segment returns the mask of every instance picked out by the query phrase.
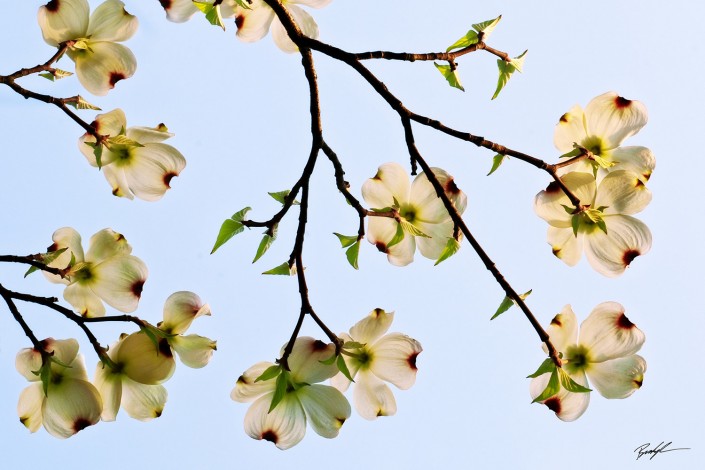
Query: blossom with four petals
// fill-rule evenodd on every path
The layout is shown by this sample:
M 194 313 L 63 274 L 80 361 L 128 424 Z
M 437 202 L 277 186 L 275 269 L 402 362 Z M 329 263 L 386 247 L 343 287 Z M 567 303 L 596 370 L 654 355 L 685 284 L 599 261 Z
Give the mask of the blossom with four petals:
M 311 425 L 315 432 L 326 438 L 333 438 L 337 436 L 341 427 L 350 415 L 350 405 L 340 391 L 333 387 L 319 384 L 335 375 L 338 370 L 336 364 L 324 364 L 335 352 L 334 344 L 327 344 L 309 337 L 298 337 L 287 361 L 291 371 L 281 371 L 284 376 L 257 381 L 260 376 L 275 364 L 267 362 L 260 362 L 251 367 L 240 376 L 231 394 L 231 398 L 239 403 L 254 402 L 247 411 L 244 424 L 246 432 L 251 438 L 273 442 L 279 449 L 288 449 L 302 440 L 305 434 L 307 421 Z M 270 410 L 277 386 L 277 381 L 286 380 L 286 390 L 278 404 Z
M 171 178 L 179 175 L 186 165 L 186 161 L 182 154 L 172 146 L 161 142 L 173 136 L 163 124 L 153 128 L 143 127 L 126 127 L 126 116 L 120 108 L 107 113 L 98 115 L 91 125 L 98 134 L 113 138 L 101 155 L 101 165 L 106 178 L 111 186 L 114 196 L 132 198 L 136 197 L 148 201 L 154 201 L 160 199 L 170 187 Z M 95 144 L 96 138 L 87 132 L 79 140 L 79 148 L 92 166 L 99 166 L 92 146 L 87 144 Z
M 103 229 L 91 237 L 88 252 L 84 255 L 80 235 L 72 228 L 67 227 L 56 230 L 52 236 L 54 243 L 48 251 L 55 251 L 65 248 L 67 249 L 47 265 L 64 270 L 74 260 L 64 278 L 57 275 L 43 273 L 51 282 L 67 284 L 64 293 L 64 299 L 68 302 L 84 316 L 89 317 L 105 316 L 103 301 L 120 311 L 128 313 L 134 311 L 137 307 L 148 272 L 147 268 L 143 261 L 131 254 L 132 248 L 127 242 L 124 236 L 110 229 Z
M 106 95 L 118 81 L 132 76 L 136 69 L 136 59 L 130 49 L 118 43 L 126 40 L 133 36 L 138 26 L 138 19 L 126 11 L 123 2 L 118 0 L 107 0 L 95 9 L 89 18 L 90 7 L 87 0 L 52 0 L 38 10 L 38 20 L 45 42 L 53 46 L 68 42 L 68 56 L 76 63 L 76 73 L 81 84 L 90 92 L 96 95 Z
M 51 355 L 49 359 L 52 363 L 43 365 L 41 352 L 33 348 L 27 348 L 20 351 L 16 358 L 16 370 L 33 384 L 21 391 L 17 409 L 20 420 L 31 432 L 36 432 L 42 424 L 51 435 L 60 438 L 67 438 L 87 427 L 95 424 L 99 421 L 103 405 L 99 392 L 88 380 L 82 355 L 78 354 L 79 346 L 75 339 L 59 340 L 48 338 L 41 342 L 42 349 Z M 40 371 L 44 366 L 49 368 L 45 383 L 42 382 Z
M 399 333 L 386 334 L 393 320 L 394 313 L 379 309 L 375 309 L 366 317 L 354 325 L 349 331 L 349 335 L 344 333 L 339 336 L 346 342 L 354 342 L 360 344 L 359 348 L 343 350 L 344 359 L 350 375 L 355 381 L 353 400 L 357 411 L 364 419 L 373 420 L 380 416 L 390 416 L 396 413 L 396 403 L 393 393 L 385 382 L 393 383 L 397 388 L 405 390 L 414 384 L 417 370 L 416 359 L 422 350 L 421 344 L 414 339 Z M 351 382 L 342 372 L 331 379 L 332 385 L 343 392 L 347 390 Z
M 636 354 L 644 343 L 645 335 L 627 318 L 621 305 L 615 302 L 605 302 L 598 305 L 581 325 L 579 335 L 576 316 L 569 305 L 565 306 L 561 312 L 555 316 L 547 330 L 553 345 L 562 354 L 563 368 L 573 380 L 584 387 L 589 387 L 588 379 L 601 395 L 609 399 L 627 398 L 641 387 L 646 369 L 646 361 L 640 356 Z M 572 421 L 580 417 L 585 411 L 589 403 L 589 393 L 574 393 L 561 388 L 559 393 L 541 402 L 554 412 L 562 421 Z M 530 393 L 533 398 L 538 397 L 546 387 L 551 374 L 547 373 L 533 379 L 530 385 Z
M 363 183 L 362 194 L 366 202 L 374 209 L 394 209 L 398 214 L 398 219 L 380 216 L 369 216 L 367 237 L 370 243 L 386 254 L 391 264 L 398 266 L 405 266 L 412 262 L 417 244 L 421 255 L 437 261 L 446 246 L 449 238 L 453 237 L 454 224 L 445 206 L 425 174 L 421 173 L 410 183 L 406 171 L 398 163 L 388 163 L 379 167 L 377 174 Z M 456 185 L 451 175 L 439 168 L 433 168 L 433 173 L 444 188 L 446 194 L 453 203 L 458 213 L 462 214 L 467 206 L 467 197 Z M 400 227 L 404 234 L 402 239 L 398 240 L 397 234 Z

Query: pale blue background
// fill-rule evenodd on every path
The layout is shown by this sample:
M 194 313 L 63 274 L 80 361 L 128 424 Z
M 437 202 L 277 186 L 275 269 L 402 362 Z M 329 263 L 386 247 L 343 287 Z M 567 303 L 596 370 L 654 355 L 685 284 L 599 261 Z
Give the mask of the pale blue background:
M 420 256 L 406 269 L 395 268 L 367 242 L 362 248 L 359 271 L 351 270 L 332 232 L 355 233 L 358 218 L 335 190 L 330 163 L 321 156 L 313 181 L 310 224 L 304 253 L 312 305 L 334 331 L 344 331 L 375 307 L 397 311 L 393 330 L 405 332 L 423 342 L 417 384 L 409 391 L 397 392 L 398 416 L 368 423 L 354 413 L 335 440 L 322 439 L 309 429 L 303 442 L 286 453 L 244 435 L 241 424 L 248 405 L 233 403 L 228 396 L 239 374 L 257 360 L 273 360 L 292 330 L 299 307 L 295 279 L 259 275 L 289 257 L 298 213 L 293 211 L 281 226 L 279 239 L 260 263 L 250 263 L 261 237 L 259 229 L 240 235 L 211 257 L 209 253 L 222 219 L 250 204 L 253 218 L 266 219 L 279 207 L 265 192 L 283 190 L 295 183 L 309 150 L 307 89 L 298 57 L 281 54 L 268 37 L 252 46 L 236 41 L 234 24 L 224 33 L 198 17 L 181 26 L 167 22 L 157 1 L 127 1 L 127 9 L 141 18 L 140 30 L 127 44 L 138 58 L 138 72 L 104 98 L 90 97 L 73 77 L 54 84 L 37 77 L 21 81 L 31 89 L 64 97 L 80 93 L 105 111 L 122 106 L 130 125 L 168 124 L 189 164 L 162 202 L 152 203 L 113 198 L 104 177 L 88 165 L 75 144 L 82 130 L 54 107 L 26 100 L 0 87 L 0 208 L 0 254 L 27 254 L 44 250 L 56 228 L 72 225 L 87 239 L 106 226 L 123 233 L 151 270 L 138 313 L 154 323 L 160 320 L 164 299 L 175 290 L 193 290 L 212 305 L 214 316 L 198 320 L 190 331 L 218 339 L 218 350 L 207 369 L 193 370 L 181 365 L 168 385 L 169 401 L 162 417 L 145 425 L 121 413 L 116 423 L 101 423 L 63 442 L 41 431 L 31 436 L 18 422 L 15 402 L 26 382 L 14 369 L 15 353 L 30 344 L 4 307 L 0 311 L 0 467 L 9 469 L 52 468 L 301 468 L 312 466 L 338 468 L 694 468 L 705 461 L 702 353 L 704 281 L 702 185 L 703 165 L 702 6 L 693 1 L 402 1 L 338 0 L 315 14 L 323 39 L 351 51 L 384 49 L 417 52 L 442 51 L 477 22 L 505 15 L 489 44 L 516 55 L 529 48 L 524 74 L 515 76 L 498 99 L 490 103 L 496 80 L 495 58 L 477 53 L 459 60 L 466 94 L 448 87 L 431 63 L 367 63 L 410 109 L 541 158 L 556 160 L 552 131 L 560 114 L 610 89 L 647 105 L 651 121 L 629 144 L 651 147 L 659 163 L 650 182 L 654 202 L 639 216 L 652 228 L 653 250 L 617 280 L 601 277 L 584 262 L 572 270 L 553 257 L 545 240 L 546 224 L 532 213 L 532 197 L 549 182 L 547 175 L 514 159 L 489 178 L 492 153 L 416 126 L 419 148 L 428 161 L 451 172 L 468 196 L 468 224 L 512 284 L 521 292 L 534 288 L 528 303 L 544 325 L 568 302 L 582 319 L 601 301 L 618 300 L 648 339 L 641 353 L 649 363 L 643 388 L 626 401 L 608 401 L 594 392 L 589 410 L 575 423 L 562 423 L 542 406 L 531 405 L 526 378 L 543 359 L 536 335 L 516 308 L 490 324 L 489 318 L 504 295 L 469 247 L 438 267 Z M 316 53 L 326 139 L 342 159 L 355 195 L 382 162 L 408 162 L 398 117 L 353 71 Z M 35 17 L 40 2 L 0 0 L 0 74 L 45 61 L 54 51 L 43 42 Z M 80 337 L 91 375 L 96 358 L 78 329 L 43 308 L 19 305 L 39 337 Z M 61 297 L 61 290 L 36 274 L 23 281 L 24 266 L 3 265 L 0 280 L 9 289 Z M 663 441 L 693 449 L 635 461 L 636 446 Z M 94 328 L 105 345 L 129 325 L 101 325 Z M 306 322 L 305 333 L 321 336 L 311 322 Z M 74 64 L 64 58 L 59 65 L 71 69 Z M 90 123 L 95 112 L 80 114 Z

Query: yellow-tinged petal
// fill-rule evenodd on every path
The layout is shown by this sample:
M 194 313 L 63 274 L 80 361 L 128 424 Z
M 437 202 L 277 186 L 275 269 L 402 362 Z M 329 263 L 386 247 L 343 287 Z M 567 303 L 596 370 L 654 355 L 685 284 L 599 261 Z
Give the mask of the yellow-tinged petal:
M 76 74 L 83 87 L 92 94 L 100 96 L 106 95 L 115 85 L 119 81 L 131 77 L 136 71 L 136 59 L 133 53 L 123 45 L 111 42 L 90 42 L 90 49 L 69 51 L 69 55 L 76 63 Z
M 115 421 L 122 400 L 123 392 L 122 382 L 124 375 L 113 371 L 110 367 L 99 362 L 96 368 L 95 379 L 94 378 L 95 385 L 101 396 L 103 403 L 103 408 L 101 416 L 102 421 Z
M 370 371 L 383 380 L 391 383 L 401 389 L 408 389 L 415 383 L 417 368 L 416 363 L 417 357 L 423 349 L 420 343 L 416 340 L 400 333 L 391 333 L 383 337 L 368 347 L 371 356 Z
M 129 255 L 132 249 L 123 235 L 107 228 L 98 232 L 91 237 L 89 244 L 89 248 L 86 254 L 86 261 L 97 264 L 111 257 L 122 255 Z
M 201 368 L 207 365 L 211 358 L 213 353 L 216 349 L 216 342 L 206 337 L 193 334 L 184 336 L 180 335 L 175 336 L 169 339 L 171 345 L 183 363 L 189 367 L 194 368 Z
M 78 283 L 74 283 L 66 287 L 63 294 L 64 299 L 72 305 L 77 312 L 83 316 L 91 318 L 96 317 L 101 317 L 105 315 L 105 307 L 100 297 L 94 293 L 90 287 Z
M 30 432 L 34 433 L 42 426 L 42 406 L 44 397 L 43 387 L 41 383 L 34 383 L 25 388 L 21 393 L 18 401 L 17 410 L 20 421 Z
M 291 372 L 291 378 L 294 383 L 314 383 L 321 382 L 337 374 L 339 368 L 334 364 L 324 364 L 321 362 L 330 358 L 335 352 L 335 346 L 331 343 L 325 343 L 310 337 L 300 337 L 296 339 L 291 355 L 289 357 L 288 362 Z
M 148 421 L 160 417 L 165 406 L 168 396 L 167 390 L 161 385 L 148 385 L 139 383 L 132 380 L 126 376 L 122 376 L 123 384 L 122 406 L 129 416 L 140 421 Z
M 403 167 L 397 163 L 391 162 L 380 166 L 375 176 L 365 181 L 362 187 L 362 194 L 365 201 L 371 208 L 381 209 L 387 207 L 392 207 L 396 202 L 401 205 L 408 203 L 410 187 L 409 177 Z
M 372 373 L 368 371 L 361 371 L 356 379 L 356 383 L 353 394 L 353 399 L 356 411 L 365 419 L 370 420 L 374 420 L 381 416 L 391 416 L 396 414 L 397 408 L 396 402 L 392 391 L 386 384 Z
M 38 20 L 44 40 L 50 45 L 55 46 L 66 41 L 79 39 L 85 37 L 89 21 L 89 6 L 87 0 L 51 0 L 45 5 L 39 8 L 38 15 Z
M 603 397 L 610 399 L 620 399 L 629 397 L 642 386 L 646 369 L 646 362 L 640 355 L 631 355 L 633 356 L 624 357 L 590 365 L 587 373 L 591 382 Z
M 131 154 L 129 160 L 115 162 L 124 173 L 130 190 L 136 197 L 148 201 L 159 200 L 170 187 L 170 183 L 173 178 L 179 175 L 186 165 L 186 160 L 180 152 L 170 145 L 159 143 L 149 143 L 142 147 L 130 149 Z
M 613 92 L 608 92 L 591 100 L 585 110 L 588 134 L 598 136 L 606 143 L 607 148 L 612 149 L 618 147 L 626 138 L 637 133 L 647 123 L 648 115 L 646 108 L 641 102 L 624 98 Z
M 579 418 L 586 410 L 589 404 L 590 397 L 590 393 L 571 393 L 561 388 L 558 394 L 551 397 L 541 403 L 545 405 L 558 416 L 557 417 L 563 421 L 573 421 Z M 535 398 L 543 392 L 547 385 L 551 374 L 547 373 L 531 380 L 530 393 L 532 398 Z M 587 387 L 588 383 L 584 371 L 579 374 L 571 375 L 571 378 L 580 385 Z
M 302 9 L 294 5 L 288 4 L 286 7 L 303 34 L 308 37 L 316 39 L 319 35 L 318 27 L 311 15 Z M 287 53 L 294 53 L 298 51 L 298 47 L 295 44 L 289 37 L 279 18 L 274 18 L 271 25 L 272 37 L 275 43 L 279 49 Z
M 256 379 L 261 376 L 264 371 L 275 364 L 263 361 L 252 366 L 239 377 L 230 395 L 232 400 L 243 403 L 250 402 L 263 395 L 274 391 L 276 383 L 276 379 L 272 379 L 256 382 Z
M 102 410 L 102 399 L 97 389 L 88 381 L 66 378 L 57 384 L 50 384 L 42 409 L 43 423 L 46 430 L 55 437 L 66 438 L 99 421 Z
M 190 326 L 193 320 L 201 316 L 212 314 L 208 304 L 204 304 L 198 295 L 192 292 L 186 291 L 179 291 L 170 295 L 165 302 L 163 313 L 164 320 L 158 327 L 167 333 L 176 334 L 180 334 L 186 331 Z
M 387 312 L 382 309 L 378 308 L 372 311 L 364 318 L 350 328 L 350 337 L 356 342 L 369 345 L 384 335 L 388 330 L 394 318 L 394 312 Z
M 591 362 L 601 362 L 613 359 L 630 356 L 639 351 L 645 341 L 645 335 L 639 328 L 626 317 L 623 306 L 616 302 L 604 302 L 595 307 L 591 313 L 581 324 L 579 343 L 587 348 L 590 353 Z
M 592 267 L 598 272 L 608 277 L 616 277 L 622 274 L 636 257 L 646 254 L 650 250 L 652 242 L 652 236 L 648 226 L 636 218 L 626 215 L 608 215 L 603 218 L 607 228 L 607 234 L 598 229 L 584 236 L 586 256 Z
M 175 369 L 175 363 L 171 349 L 166 339 L 158 339 L 156 345 L 146 333 L 136 332 L 123 339 L 117 354 L 117 361 L 122 367 L 122 372 L 130 378 L 140 383 L 151 385 L 159 384 L 167 380 L 172 376 Z
M 130 14 L 125 10 L 123 2 L 118 0 L 106 0 L 94 10 L 90 17 L 87 35 L 91 41 L 106 41 L 121 42 L 126 40 L 133 36 L 138 27 L 138 21 L 136 17 Z
M 339 433 L 340 429 L 346 420 L 350 417 L 351 411 L 350 404 L 340 391 L 331 386 L 316 384 L 303 387 L 295 392 L 300 401 L 306 415 L 307 420 L 316 433 L 326 438 L 335 438 Z
M 235 21 L 237 28 L 237 37 L 244 42 L 256 42 L 266 35 L 275 16 L 273 10 L 261 0 L 253 0 L 249 9 L 238 7 L 235 10 Z
M 94 278 L 90 286 L 94 293 L 110 305 L 118 310 L 128 313 L 133 311 L 137 308 L 144 284 L 147 278 L 148 270 L 143 261 L 133 255 L 122 255 L 109 258 L 101 263 L 94 266 Z
M 306 429 L 306 418 L 303 407 L 294 393 L 287 393 L 275 409 L 269 412 L 269 408 L 273 397 L 273 392 L 261 397 L 252 404 L 245 415 L 244 424 L 245 432 L 254 439 L 270 441 L 283 450 L 291 448 L 303 439 Z
M 579 105 L 575 105 L 571 110 L 561 116 L 556 126 L 554 133 L 554 144 L 559 151 L 563 154 L 570 152 L 573 148 L 574 143 L 580 144 L 587 136 L 587 132 L 585 126 L 585 116 L 583 110 Z

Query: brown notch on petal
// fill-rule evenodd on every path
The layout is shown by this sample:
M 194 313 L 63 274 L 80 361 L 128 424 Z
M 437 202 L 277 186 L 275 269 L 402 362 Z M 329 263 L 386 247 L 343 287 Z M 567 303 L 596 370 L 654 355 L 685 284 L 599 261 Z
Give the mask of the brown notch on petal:
M 459 193 L 461 191 L 460 190 L 455 183 L 453 178 L 450 178 L 446 183 L 444 189 L 444 191 L 448 194 L 454 195 Z
M 119 197 L 120 189 L 119 187 L 115 187 L 112 192 L 113 195 L 117 197 Z
M 550 324 L 553 325 L 560 327 L 562 326 L 562 322 L 559 319 L 559 315 L 557 315 L 551 320 Z
M 58 0 L 50 0 L 46 5 L 46 9 L 50 12 L 57 12 L 60 6 L 60 1 Z
M 377 417 L 386 416 L 386 415 L 382 409 L 379 409 L 376 415 Z
M 131 287 L 131 292 L 139 299 L 143 290 L 143 285 L 144 287 L 145 280 L 137 280 Z
M 623 255 L 623 263 L 625 266 L 629 266 L 633 260 L 637 257 L 641 255 L 641 253 L 637 250 L 627 250 Z
M 381 242 L 377 242 L 375 245 L 375 246 L 380 252 L 384 253 L 388 253 L 387 245 Z
M 636 327 L 626 316 L 623 312 L 616 320 L 616 323 L 618 327 L 619 328 L 628 330 Z
M 544 403 L 549 409 L 557 414 L 561 413 L 561 402 L 559 398 L 555 397 L 550 397 L 552 398 L 547 399 Z
M 372 315 L 376 318 L 377 318 L 383 314 L 384 312 L 384 310 L 380 308 L 375 308 L 373 311 Z
M 635 383 L 636 388 L 641 388 L 643 383 L 643 376 L 639 377 L 641 378 L 635 379 L 633 381 L 634 385 Z
M 159 0 L 160 2 L 160 3 L 165 10 L 170 8 L 172 5 L 172 0 Z
M 125 240 L 125 236 L 120 233 L 116 233 L 116 242 L 121 242 L 119 241 Z
M 249 384 L 251 382 L 248 382 L 244 375 L 242 375 L 237 379 L 237 383 Z
M 559 122 L 564 123 L 568 123 L 569 121 L 568 117 L 569 115 L 567 112 L 560 117 Z
M 271 430 L 267 430 L 261 434 L 261 439 L 271 442 L 275 444 L 278 442 L 278 437 L 276 433 L 275 433 Z
M 338 422 L 338 426 L 339 428 L 342 427 L 346 420 L 346 418 L 342 417 L 337 417 L 334 419 Z
M 631 105 L 632 101 L 627 99 L 620 96 L 617 96 L 614 101 L 616 106 L 616 107 L 620 109 L 629 107 Z
M 27 427 L 27 424 L 26 424 L 30 417 L 31 416 L 21 416 L 19 419 L 22 424 L 26 427 Z
M 159 418 L 162 414 L 163 410 L 154 410 L 153 414 L 154 416 L 154 418 Z
M 634 185 L 636 189 L 643 189 L 645 188 L 645 184 L 638 178 L 637 178 Z
M 245 16 L 243 15 L 238 15 L 235 19 L 235 23 L 237 28 L 240 29 L 242 28 L 245 20 Z
M 560 254 L 562 250 L 562 248 L 556 247 L 552 247 L 552 252 L 556 257 L 560 258 Z
M 170 173 L 166 173 L 163 178 L 164 185 L 168 188 L 170 188 L 170 182 L 172 178 L 177 176 L 179 175 L 173 172 L 168 172 Z
M 556 193 L 561 191 L 560 187 L 556 181 L 552 181 L 552 182 L 548 184 L 545 190 L 546 193 Z
M 420 353 L 416 352 L 409 356 L 409 359 L 408 357 L 407 362 L 411 368 L 411 369 L 416 370 L 417 370 L 416 361 L 417 358 L 419 354 Z
M 78 418 L 73 424 L 72 430 L 76 433 L 80 431 L 93 424 L 88 420 L 84 418 Z
M 311 349 L 315 352 L 322 351 L 326 349 L 327 349 L 328 345 L 322 341 L 320 340 L 316 340 L 312 343 Z
M 47 252 L 52 252 L 58 250 L 58 246 L 57 243 L 54 243 L 48 247 L 47 248 Z
M 158 343 L 158 347 L 159 351 L 160 354 L 166 357 L 173 357 L 173 354 L 170 346 L 166 338 L 161 338 Z
M 114 88 L 115 84 L 119 81 L 128 78 L 121 72 L 111 72 L 109 79 L 109 83 L 111 88 Z

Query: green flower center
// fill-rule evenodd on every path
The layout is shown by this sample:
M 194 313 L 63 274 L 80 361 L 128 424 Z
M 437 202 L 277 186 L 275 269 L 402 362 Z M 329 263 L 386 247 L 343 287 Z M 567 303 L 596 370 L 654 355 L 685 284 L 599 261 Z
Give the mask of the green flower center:
M 604 143 L 600 137 L 595 136 L 591 136 L 583 140 L 582 145 L 584 147 L 592 153 L 597 156 L 604 156 L 607 150 L 604 145 Z
M 128 165 L 132 158 L 131 151 L 130 147 L 123 145 L 112 146 L 111 151 L 115 157 L 114 164 L 120 166 L 124 165 Z
M 402 206 L 399 212 L 400 216 L 407 220 L 408 222 L 413 223 L 417 217 L 417 212 L 415 208 L 411 206 Z
M 72 275 L 73 279 L 80 284 L 85 284 L 89 282 L 94 276 L 91 270 L 91 265 L 88 263 L 83 263 Z
M 586 370 L 591 362 L 589 351 L 585 346 L 581 345 L 569 346 L 565 355 L 566 362 L 565 366 L 566 370 L 569 374 L 574 374 Z

